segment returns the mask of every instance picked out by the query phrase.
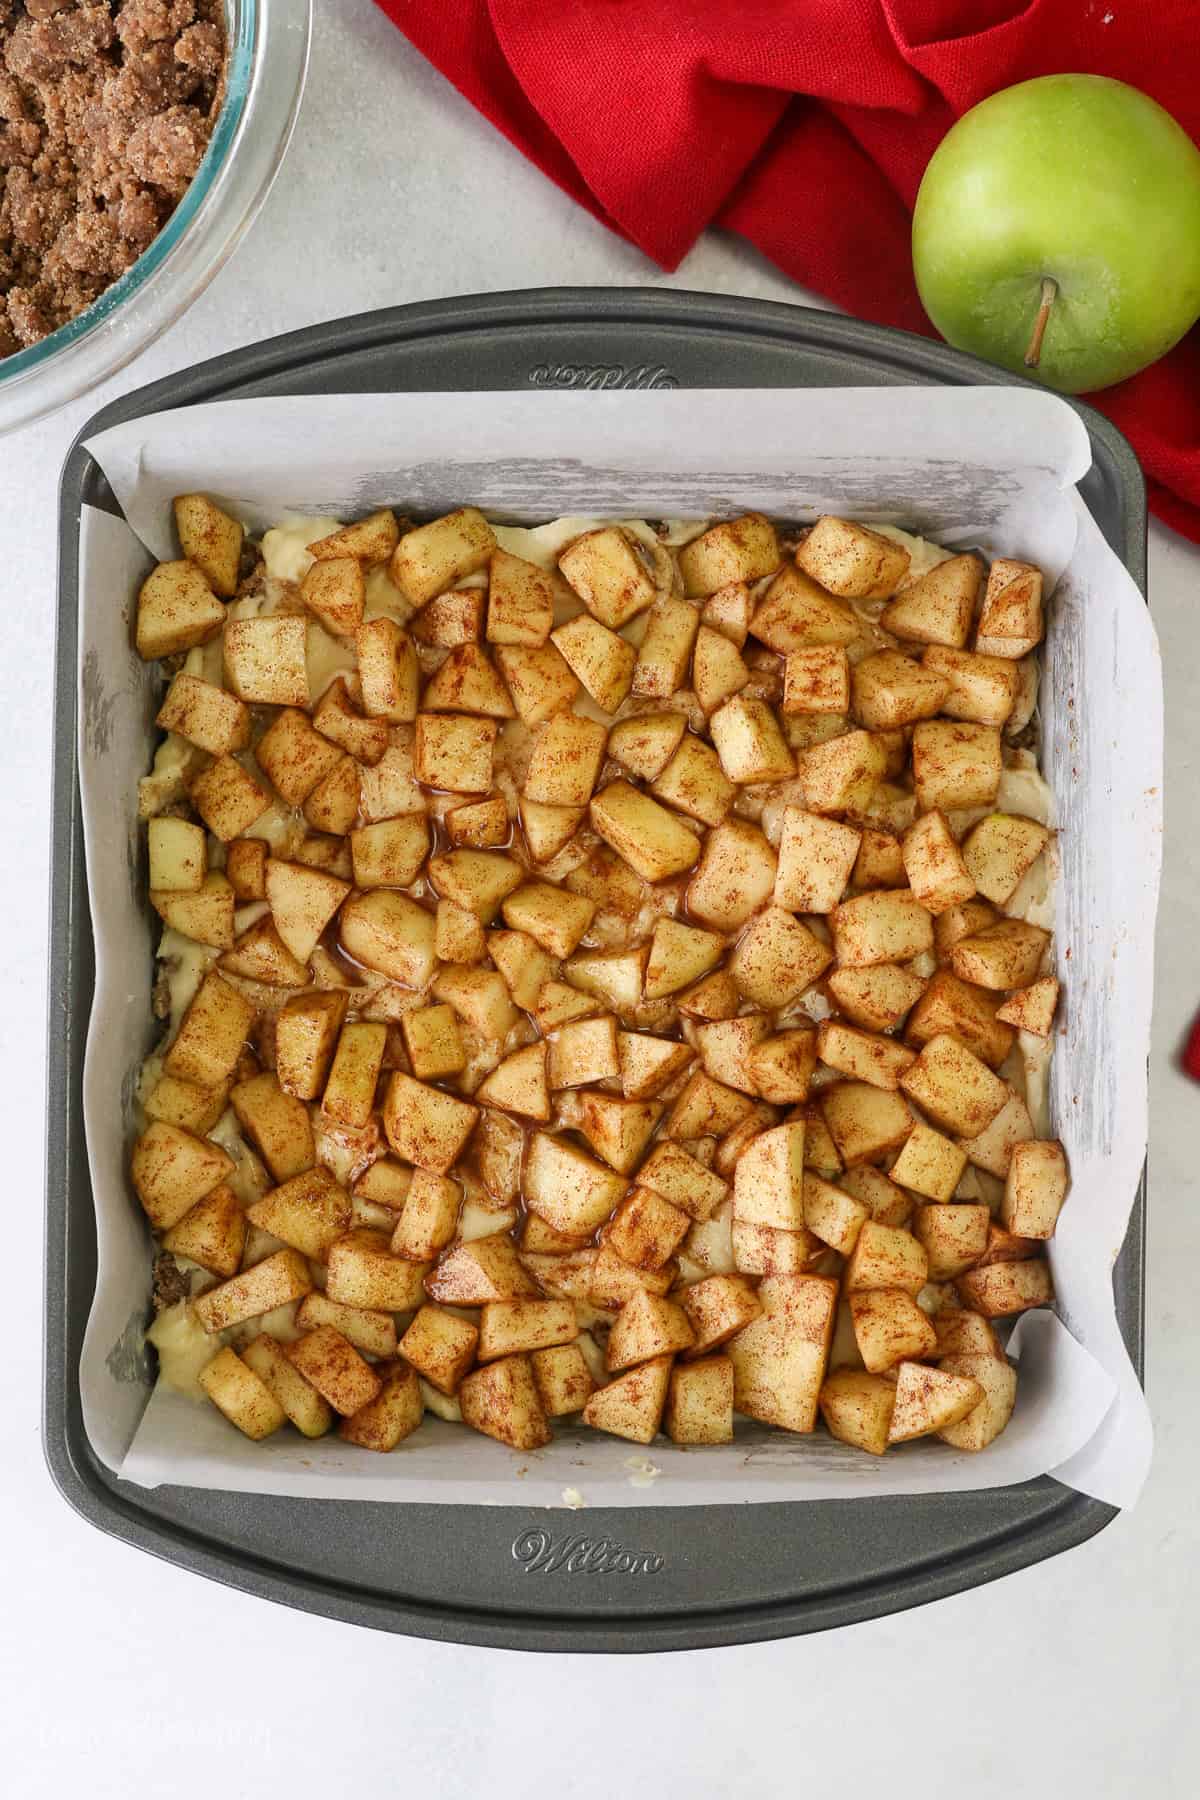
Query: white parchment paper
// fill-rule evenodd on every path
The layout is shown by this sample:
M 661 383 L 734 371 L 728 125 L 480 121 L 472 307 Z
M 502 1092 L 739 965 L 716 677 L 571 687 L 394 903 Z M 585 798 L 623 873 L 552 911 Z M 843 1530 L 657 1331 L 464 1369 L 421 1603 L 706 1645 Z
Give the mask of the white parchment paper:
M 1112 1277 L 1145 1156 L 1146 1070 L 1161 829 L 1162 699 L 1157 647 L 1145 604 L 1075 492 L 1090 463 L 1087 434 L 1071 409 L 1052 396 L 1015 389 L 871 389 L 382 395 L 231 402 L 161 414 L 110 430 L 90 442 L 125 516 L 87 511 L 81 528 L 81 784 L 97 974 L 85 1069 L 85 1116 L 98 1222 L 100 1271 L 80 1369 L 85 1424 L 100 1459 L 130 1480 L 333 1498 L 559 1505 L 571 1489 L 593 1504 L 703 1504 L 969 1489 L 1015 1483 L 1045 1472 L 1113 1504 L 1130 1505 L 1143 1483 L 1152 1447 L 1147 1409 L 1116 1324 Z M 175 555 L 169 500 L 188 489 L 206 490 L 259 531 L 289 511 L 349 517 L 385 503 L 418 515 L 472 501 L 497 518 L 533 524 L 562 514 L 707 517 L 756 508 L 786 521 L 829 511 L 898 524 L 948 545 L 1036 561 L 1053 587 L 1042 696 L 1043 760 L 1061 825 L 1056 945 L 1065 991 L 1051 1078 L 1051 1118 L 1070 1155 L 1074 1187 L 1051 1250 L 1061 1314 L 1027 1314 L 1009 1347 L 1020 1363 L 1019 1401 L 1009 1429 L 980 1457 L 925 1440 L 873 1460 L 819 1435 L 800 1439 L 742 1422 L 733 1446 L 681 1449 L 659 1440 L 644 1455 L 622 1441 L 566 1430 L 547 1450 L 524 1455 L 432 1418 L 387 1458 L 281 1433 L 262 1446 L 245 1441 L 211 1409 L 151 1387 L 142 1329 L 148 1318 L 150 1238 L 125 1176 L 134 1072 L 156 1033 L 149 1009 L 155 933 L 139 871 L 136 788 L 152 757 L 158 677 L 131 650 L 132 597 L 152 558 Z

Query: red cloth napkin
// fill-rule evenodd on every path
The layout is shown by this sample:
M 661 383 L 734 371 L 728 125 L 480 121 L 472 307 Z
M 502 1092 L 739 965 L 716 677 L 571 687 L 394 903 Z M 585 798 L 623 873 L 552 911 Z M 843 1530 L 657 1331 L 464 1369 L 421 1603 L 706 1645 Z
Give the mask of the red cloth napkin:
M 723 0 L 378 0 L 400 29 L 518 148 L 577 201 L 665 268 L 675 268 L 700 233 L 712 223 L 743 235 L 797 281 L 857 315 L 933 336 L 913 284 L 909 244 L 910 212 L 925 164 L 954 119 L 987 95 L 1016 81 L 1050 72 L 1087 71 L 1118 77 L 1146 90 L 1200 139 L 1200 27 L 1195 0 L 1030 0 Z M 1200 542 L 1200 330 L 1195 330 L 1168 358 L 1095 401 L 1131 439 L 1147 472 L 1153 509 L 1178 531 Z

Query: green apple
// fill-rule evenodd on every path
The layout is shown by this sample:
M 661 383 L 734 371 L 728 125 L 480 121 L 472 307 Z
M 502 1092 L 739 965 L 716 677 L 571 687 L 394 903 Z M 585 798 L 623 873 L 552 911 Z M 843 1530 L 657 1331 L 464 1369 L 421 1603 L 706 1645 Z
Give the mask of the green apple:
M 951 129 L 927 165 L 916 202 L 912 241 L 914 269 L 922 303 L 935 326 L 952 345 L 1071 394 L 1115 384 L 1160 358 L 1200 317 L 1200 151 L 1170 115 L 1141 91 L 1115 80 L 1083 73 L 1036 78 L 1001 91 L 976 106 Z

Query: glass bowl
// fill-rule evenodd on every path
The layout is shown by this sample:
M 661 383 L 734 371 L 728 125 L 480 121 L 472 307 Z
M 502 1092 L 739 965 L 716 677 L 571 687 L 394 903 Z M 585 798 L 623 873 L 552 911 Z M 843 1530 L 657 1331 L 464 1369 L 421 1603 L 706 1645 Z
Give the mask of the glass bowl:
M 265 199 L 285 153 L 297 115 L 308 62 L 312 0 L 225 0 L 228 53 L 227 95 L 199 170 L 169 220 L 140 258 L 86 310 L 36 344 L 0 360 L 0 433 L 11 431 L 57 409 L 121 369 L 176 321 L 222 266 Z

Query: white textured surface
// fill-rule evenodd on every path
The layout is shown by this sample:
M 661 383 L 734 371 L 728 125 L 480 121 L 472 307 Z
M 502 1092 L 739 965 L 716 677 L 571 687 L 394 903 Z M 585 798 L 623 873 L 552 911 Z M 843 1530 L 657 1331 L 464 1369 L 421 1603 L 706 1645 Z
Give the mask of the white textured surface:
M 660 1659 L 531 1660 L 389 1639 L 284 1611 L 199 1581 L 104 1538 L 74 1517 L 52 1491 L 38 1447 L 43 977 L 56 482 L 64 450 L 103 395 L 0 446 L 0 550 L 6 619 L 0 665 L 5 777 L 0 784 L 0 921 L 5 945 L 3 1057 L 7 1270 L 0 1386 L 9 1435 L 0 1504 L 6 1580 L 0 1642 L 0 1754 L 14 1796 L 59 1796 L 81 1782 L 90 1796 L 351 1793 L 369 1800 L 405 1789 L 451 1800 L 567 1789 L 580 1800 L 633 1790 L 665 1796 L 862 1792 L 875 1780 L 898 1800 L 1048 1794 L 1079 1800 L 1191 1794 L 1200 1741 L 1192 1684 L 1198 1646 L 1197 1278 L 1200 1242 L 1195 1175 L 1200 1096 L 1170 1065 L 1200 991 L 1200 865 L 1192 817 L 1200 749 L 1200 554 L 1160 530 L 1152 535 L 1151 584 L 1168 683 L 1168 818 L 1152 1092 L 1149 1384 L 1158 1433 L 1156 1466 L 1139 1509 L 1069 1556 L 935 1607 L 818 1639 Z M 654 282 L 656 272 L 547 185 L 431 73 L 365 0 L 326 0 L 300 135 L 269 205 L 225 272 L 177 329 L 119 381 L 121 390 L 266 334 L 364 308 L 447 293 L 548 283 Z M 717 239 L 700 247 L 670 284 L 795 299 L 796 291 L 751 255 Z

